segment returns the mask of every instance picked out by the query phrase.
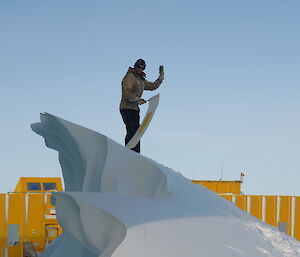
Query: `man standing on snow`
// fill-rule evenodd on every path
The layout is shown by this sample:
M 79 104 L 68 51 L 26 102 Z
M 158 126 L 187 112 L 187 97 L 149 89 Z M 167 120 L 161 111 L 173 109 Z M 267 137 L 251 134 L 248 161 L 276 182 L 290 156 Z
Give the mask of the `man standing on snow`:
M 120 111 L 123 121 L 126 125 L 126 129 L 125 146 L 134 135 L 140 125 L 140 112 L 139 105 L 146 103 L 146 101 L 141 97 L 144 90 L 154 90 L 158 88 L 164 79 L 164 75 L 163 66 L 160 66 L 159 71 L 159 75 L 158 79 L 154 82 L 150 82 L 146 80 L 146 74 L 142 71 L 144 71 L 146 67 L 146 62 L 142 59 L 138 59 L 134 65 L 134 68 L 129 67 L 128 71 L 122 81 L 122 98 L 120 104 Z M 132 150 L 136 152 L 140 153 L 140 141 Z

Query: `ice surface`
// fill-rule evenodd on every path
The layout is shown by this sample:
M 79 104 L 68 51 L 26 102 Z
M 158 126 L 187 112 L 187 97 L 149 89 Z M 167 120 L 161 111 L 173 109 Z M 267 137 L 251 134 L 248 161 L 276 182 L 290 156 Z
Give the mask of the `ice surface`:
M 293 239 L 242 211 L 229 202 L 201 186 L 193 184 L 180 174 L 122 146 L 101 134 L 46 113 L 41 115 L 41 122 L 31 125 L 34 131 L 44 137 L 47 146 L 58 151 L 67 192 L 61 192 L 54 195 L 58 219 L 64 230 L 63 235 L 57 238 L 46 250 L 43 257 L 158 257 L 235 257 L 239 256 L 272 257 L 300 257 L 300 243 Z

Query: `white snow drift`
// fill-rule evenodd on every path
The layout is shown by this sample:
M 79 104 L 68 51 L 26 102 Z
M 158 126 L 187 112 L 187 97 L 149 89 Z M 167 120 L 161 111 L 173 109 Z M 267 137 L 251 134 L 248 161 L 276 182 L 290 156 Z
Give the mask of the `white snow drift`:
M 34 131 L 44 137 L 47 146 L 58 151 L 64 179 L 66 192 L 56 193 L 53 198 L 56 206 L 58 219 L 64 230 L 63 235 L 56 239 L 45 251 L 43 257 L 188 257 L 235 257 L 240 256 L 263 257 L 293 257 L 300 256 L 300 243 L 275 229 L 261 222 L 235 207 L 234 205 L 199 185 L 194 185 L 180 174 L 122 146 L 103 135 L 49 114 L 41 114 L 41 122 L 31 125 Z

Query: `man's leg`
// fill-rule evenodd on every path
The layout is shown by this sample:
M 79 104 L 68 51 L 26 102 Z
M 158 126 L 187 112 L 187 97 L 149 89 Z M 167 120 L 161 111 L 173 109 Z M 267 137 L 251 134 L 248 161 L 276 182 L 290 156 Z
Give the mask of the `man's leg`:
M 128 109 L 124 109 L 120 110 L 122 117 L 124 124 L 125 122 L 127 134 L 125 138 L 125 145 L 129 142 L 136 132 L 140 125 L 140 120 L 139 111 Z M 140 141 L 132 150 L 136 152 L 140 153 Z

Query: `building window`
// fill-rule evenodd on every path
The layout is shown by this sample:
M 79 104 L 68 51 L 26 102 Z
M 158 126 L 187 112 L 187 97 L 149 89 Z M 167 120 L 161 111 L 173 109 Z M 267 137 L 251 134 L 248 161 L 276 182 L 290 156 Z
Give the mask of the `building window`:
M 56 183 L 43 183 L 43 186 L 45 191 L 48 190 L 56 190 Z
M 36 191 L 41 190 L 41 186 L 40 183 L 27 183 L 28 191 Z

